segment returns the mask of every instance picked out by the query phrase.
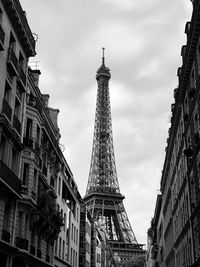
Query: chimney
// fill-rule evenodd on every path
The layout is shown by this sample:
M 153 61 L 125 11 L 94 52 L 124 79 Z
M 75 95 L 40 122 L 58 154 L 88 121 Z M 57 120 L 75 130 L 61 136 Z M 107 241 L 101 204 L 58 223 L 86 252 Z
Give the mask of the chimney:
M 43 99 L 45 103 L 45 107 L 48 107 L 49 102 L 49 98 L 50 98 L 49 94 L 42 94 L 42 99 Z
M 58 110 L 60 109 L 49 108 L 48 106 L 49 115 L 51 119 L 56 130 L 59 132 L 58 123 L 58 115 L 60 111 Z
M 34 83 L 36 87 L 39 87 L 39 77 L 41 73 L 40 70 L 37 69 L 33 70 L 31 68 L 31 72 L 34 78 Z

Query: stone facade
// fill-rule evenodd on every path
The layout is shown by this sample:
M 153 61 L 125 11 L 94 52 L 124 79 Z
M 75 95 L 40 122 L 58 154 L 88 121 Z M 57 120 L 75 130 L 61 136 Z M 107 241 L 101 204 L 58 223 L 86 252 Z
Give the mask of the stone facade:
M 199 105 L 200 101 L 200 9 L 200 2 L 196 0 L 192 1 L 193 9 L 191 21 L 186 23 L 185 32 L 187 37 L 186 44 L 181 48 L 182 61 L 182 65 L 178 70 L 178 85 L 174 92 L 174 102 L 171 107 L 172 116 L 171 117 L 171 125 L 167 142 L 166 153 L 161 180 L 161 204 L 159 213 L 154 214 L 152 229 L 153 231 L 152 256 L 154 261 L 152 266 L 178 267 L 183 266 L 200 266 L 200 219 L 199 214 L 200 210 L 199 206 L 200 200 L 199 196 L 200 158 L 199 154 L 200 144 L 199 133 L 200 135 L 200 109 Z
M 49 96 L 42 94 L 39 88 L 39 81 L 40 71 L 28 68 L 28 58 L 35 55 L 35 42 L 21 6 L 18 0 L 0 0 L 0 72 L 1 76 L 0 83 L 0 258 L 2 267 L 57 266 L 69 266 L 78 267 L 80 220 L 80 196 L 71 171 L 64 157 L 59 145 L 60 134 L 57 122 L 59 110 L 48 107 Z

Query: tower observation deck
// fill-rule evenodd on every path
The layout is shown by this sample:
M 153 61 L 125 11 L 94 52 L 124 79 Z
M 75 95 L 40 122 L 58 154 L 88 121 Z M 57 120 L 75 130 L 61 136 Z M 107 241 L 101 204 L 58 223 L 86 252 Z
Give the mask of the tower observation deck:
M 118 266 L 124 266 L 124 261 L 138 260 L 138 256 L 144 257 L 145 251 L 137 241 L 129 221 L 123 202 L 124 197 L 120 192 L 116 168 L 114 153 L 111 116 L 109 89 L 109 81 L 111 77 L 110 70 L 109 68 L 105 66 L 104 47 L 103 49 L 102 64 L 98 70 L 96 76 L 98 86 L 96 108 L 94 131 L 92 154 L 87 188 L 85 197 L 84 198 L 87 208 L 96 224 L 103 229 L 105 233 L 116 259 Z

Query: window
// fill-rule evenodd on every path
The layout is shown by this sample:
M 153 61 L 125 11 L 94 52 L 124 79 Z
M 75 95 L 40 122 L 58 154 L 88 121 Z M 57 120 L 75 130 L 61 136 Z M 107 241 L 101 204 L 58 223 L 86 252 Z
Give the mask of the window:
M 6 154 L 7 150 L 6 152 L 7 144 L 7 140 L 2 134 L 0 144 L 0 159 L 6 163 L 7 157 L 7 152 Z
M 28 118 L 27 118 L 26 133 L 26 137 L 27 139 L 31 139 L 32 137 L 32 123 L 33 123 L 32 119 Z
M 14 112 L 15 116 L 19 119 L 17 120 L 20 120 L 21 114 L 21 104 L 17 98 L 15 98 L 15 108 Z
M 197 52 L 198 64 L 198 72 L 200 75 L 200 43 L 199 43 L 197 48 Z
M 28 163 L 24 163 L 23 174 L 23 176 L 22 179 L 23 177 L 22 184 L 26 186 L 28 185 L 28 180 L 29 168 L 29 164 Z
M 15 52 L 16 48 L 16 41 L 11 31 L 10 33 L 9 46 L 9 48 L 12 48 Z
M 77 266 L 77 252 L 75 252 L 75 267 Z
M 58 239 L 56 239 L 55 242 L 55 255 L 57 255 L 57 249 L 58 243 Z
M 1 8 L 0 9 L 0 25 L 2 25 L 3 21 L 3 12 Z
M 18 166 L 18 153 L 17 152 L 13 147 L 12 152 L 12 159 L 11 170 L 16 174 L 17 174 Z
M 11 101 L 11 95 L 12 91 L 10 86 L 6 80 L 4 95 L 4 98 L 9 105 Z
M 39 146 L 40 140 L 40 128 L 37 124 L 36 138 L 36 141 Z
M 62 255 L 62 259 L 64 259 L 64 255 L 65 247 L 65 241 L 63 240 Z
M 63 217 L 63 210 L 61 208 L 61 217 Z
M 11 207 L 9 203 L 7 201 L 5 204 L 4 217 L 3 228 L 9 232 L 10 232 L 10 221 L 11 211 Z
M 26 68 L 26 63 L 24 58 L 21 52 L 19 52 L 19 63 L 18 67 L 19 65 L 19 70 L 23 70 L 23 72 Z
M 50 187 L 51 185 L 54 189 L 55 183 L 54 178 L 55 177 L 51 176 L 50 181 Z
M 73 239 L 73 233 L 74 227 L 72 222 L 71 236 L 72 241 Z
M 34 247 L 35 247 L 35 241 L 36 231 L 34 227 L 31 232 L 31 246 Z
M 22 237 L 22 235 L 23 231 L 22 233 L 23 227 L 23 213 L 21 210 L 19 213 L 18 229 L 19 238 L 20 237 Z
M 28 232 L 29 220 L 29 216 L 27 213 L 25 216 L 25 223 L 24 234 L 24 238 L 27 239 Z
M 73 251 L 71 247 L 71 249 L 70 262 L 73 267 L 72 261 L 73 255 Z
M 62 241 L 60 236 L 59 241 L 59 257 L 61 257 L 61 248 L 62 244 L 61 241 Z
M 76 244 L 78 244 L 78 228 L 76 231 Z
M 34 173 L 33 182 L 33 191 L 36 192 L 37 184 L 37 176 L 38 174 L 37 169 L 34 169 Z
M 46 255 L 50 256 L 49 255 L 50 249 L 50 242 L 51 241 L 47 240 L 46 249 Z
M 66 226 L 66 214 L 64 212 L 64 224 L 63 229 L 65 232 Z
M 61 185 L 61 178 L 59 176 L 58 189 L 58 194 L 60 197 Z
M 77 206 L 77 217 L 76 215 L 77 219 L 77 223 L 79 219 L 79 208 Z
M 38 248 L 37 248 L 40 252 L 41 250 L 42 236 L 41 230 L 38 234 Z
M 75 243 L 76 237 L 76 227 L 74 225 L 74 233 L 73 240 Z

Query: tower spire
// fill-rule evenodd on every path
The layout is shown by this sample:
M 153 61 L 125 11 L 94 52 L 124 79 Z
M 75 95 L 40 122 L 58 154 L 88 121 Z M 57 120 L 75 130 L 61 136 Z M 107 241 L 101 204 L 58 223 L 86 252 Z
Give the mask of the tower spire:
M 102 51 L 102 65 L 105 66 L 105 54 L 104 56 L 105 52 L 105 48 L 103 46 Z

